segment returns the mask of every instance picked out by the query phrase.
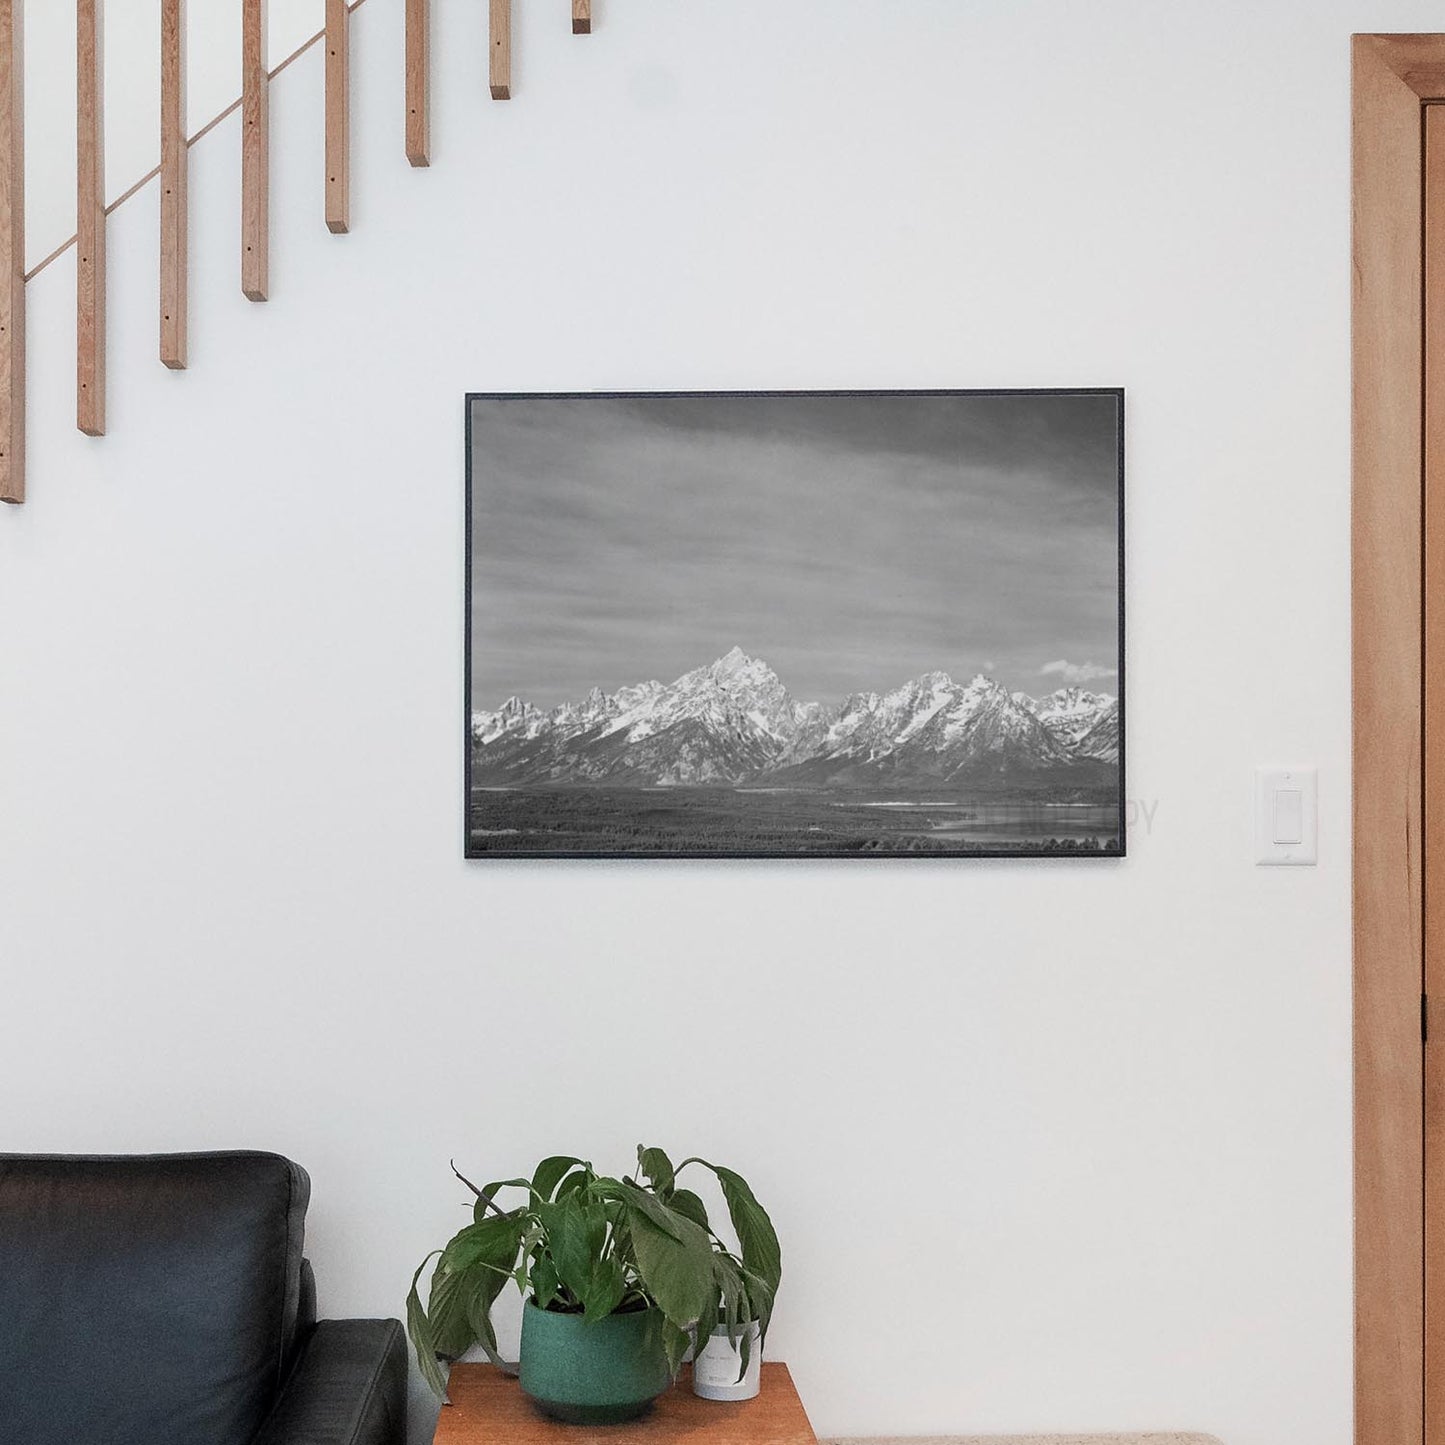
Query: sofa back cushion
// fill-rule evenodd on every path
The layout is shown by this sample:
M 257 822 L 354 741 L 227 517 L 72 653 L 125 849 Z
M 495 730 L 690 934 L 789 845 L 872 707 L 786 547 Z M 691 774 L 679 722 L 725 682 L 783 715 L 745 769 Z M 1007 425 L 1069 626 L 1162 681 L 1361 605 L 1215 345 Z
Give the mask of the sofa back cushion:
M 310 1185 L 304 1170 L 277 1155 L 251 1153 L 149 1156 L 0 1156 L 0 1441 L 28 1445 L 249 1445 L 279 1389 L 295 1338 L 299 1305 L 304 1218 Z

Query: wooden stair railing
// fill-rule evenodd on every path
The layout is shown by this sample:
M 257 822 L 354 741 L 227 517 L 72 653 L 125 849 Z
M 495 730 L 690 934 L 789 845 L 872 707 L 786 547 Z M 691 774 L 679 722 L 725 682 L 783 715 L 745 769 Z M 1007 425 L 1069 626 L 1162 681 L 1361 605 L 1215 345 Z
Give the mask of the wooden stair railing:
M 350 101 L 349 63 L 350 59 L 349 19 L 350 10 L 346 0 L 326 0 L 325 25 L 325 162 L 326 166 L 325 219 L 328 229 L 335 234 L 345 234 L 349 229 Z
M 489 77 L 491 97 L 495 100 L 510 100 L 511 62 L 511 0 L 490 0 L 489 11 Z
M 248 300 L 266 301 L 269 291 L 269 77 L 266 66 L 265 27 L 265 0 L 243 0 L 242 59 L 242 223 L 241 290 Z
M 185 0 L 162 0 L 161 42 L 160 293 L 160 360 L 168 369 L 185 369 L 188 355 L 188 218 L 187 195 L 188 150 L 186 138 L 184 51 Z
M 0 0 L 0 501 L 17 504 L 25 499 L 25 284 L 24 243 L 25 229 L 23 133 L 24 124 L 22 16 L 23 0 Z
M 106 414 L 106 213 L 104 199 L 103 73 L 101 0 L 77 0 L 77 426 L 89 436 L 104 436 Z
M 405 145 L 408 162 L 415 167 L 427 167 L 430 163 L 430 108 L 429 104 L 430 38 L 429 0 L 405 0 L 405 63 L 406 115 Z
M 160 177 L 159 358 L 172 371 L 186 368 L 188 355 L 188 150 L 232 113 L 241 109 L 242 183 L 241 286 L 249 300 L 266 301 L 269 291 L 269 81 L 318 42 L 325 43 L 325 133 L 324 222 L 331 232 L 344 235 L 350 228 L 350 20 L 365 0 L 326 0 L 325 26 L 270 71 L 265 62 L 265 0 L 242 0 L 242 96 L 192 135 L 185 134 L 185 0 L 159 0 L 161 57 L 160 121 L 162 162 L 107 206 L 104 197 L 103 76 L 103 0 L 77 0 L 77 232 L 27 272 L 25 266 L 23 0 L 0 0 L 0 502 L 21 503 L 26 498 L 25 284 L 73 245 L 77 247 L 77 426 L 90 436 L 104 436 L 106 391 L 106 217 L 153 179 Z M 430 0 L 404 0 L 405 157 L 416 168 L 430 165 Z M 492 99 L 511 99 L 511 0 L 488 0 L 488 83 Z M 591 34 L 592 0 L 571 0 L 572 33 Z

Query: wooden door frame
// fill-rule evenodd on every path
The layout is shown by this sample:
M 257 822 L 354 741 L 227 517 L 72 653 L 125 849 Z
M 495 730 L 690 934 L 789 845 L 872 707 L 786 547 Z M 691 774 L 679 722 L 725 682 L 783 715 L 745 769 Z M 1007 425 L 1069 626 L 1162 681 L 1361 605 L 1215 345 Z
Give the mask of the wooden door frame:
M 1354 1062 L 1356 1445 L 1425 1445 L 1425 1055 L 1422 1040 L 1424 956 L 1424 625 L 1424 187 L 1424 103 L 1445 100 L 1445 35 L 1357 35 L 1353 41 L 1352 435 Z

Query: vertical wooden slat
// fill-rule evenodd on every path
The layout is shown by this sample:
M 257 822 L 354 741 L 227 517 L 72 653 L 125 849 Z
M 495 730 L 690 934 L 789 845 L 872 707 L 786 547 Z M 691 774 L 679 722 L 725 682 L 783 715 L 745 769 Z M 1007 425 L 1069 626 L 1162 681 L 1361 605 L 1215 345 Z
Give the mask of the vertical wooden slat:
M 326 0 L 325 21 L 325 153 L 326 163 L 325 216 L 327 228 L 337 235 L 349 231 L 350 110 L 349 86 L 350 58 L 348 0 Z
M 23 0 L 0 0 L 0 501 L 19 504 L 25 499 L 25 242 L 23 127 L 23 49 L 22 20 Z
M 406 115 L 405 142 L 407 159 L 414 167 L 425 167 L 430 165 L 430 117 L 429 113 L 430 69 L 430 27 L 429 0 L 406 0 L 405 25 L 405 69 Z
M 264 0 L 243 0 L 242 192 L 242 291 L 249 300 L 266 301 L 269 285 L 269 115 L 268 78 L 265 50 L 265 23 Z
M 104 435 L 106 419 L 106 284 L 103 117 L 102 0 L 77 0 L 77 394 L 77 425 L 82 432 L 94 436 Z
M 187 159 L 184 59 L 185 0 L 161 0 L 161 124 L 160 359 L 170 369 L 184 369 L 187 364 L 188 340 L 188 248 Z
M 490 0 L 489 72 L 491 97 L 495 100 L 507 100 L 511 98 L 511 0 Z
M 590 34 L 592 29 L 591 6 L 591 0 L 572 0 L 572 30 L 574 34 Z

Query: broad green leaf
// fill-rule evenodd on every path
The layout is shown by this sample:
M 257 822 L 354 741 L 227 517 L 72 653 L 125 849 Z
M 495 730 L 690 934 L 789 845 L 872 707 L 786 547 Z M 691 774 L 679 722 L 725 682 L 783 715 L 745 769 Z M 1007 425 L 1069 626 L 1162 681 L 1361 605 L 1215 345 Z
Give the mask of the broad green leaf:
M 446 1382 L 439 1366 L 429 1322 L 420 1300 L 418 1285 L 421 1276 L 428 1264 L 441 1252 L 435 1251 L 426 1257 L 415 1273 L 406 1303 L 408 1328 L 416 1355 L 419 1369 L 426 1382 L 440 1398 L 446 1399 Z
M 739 1348 L 740 1364 L 739 1372 L 735 1383 L 741 1383 L 746 1375 L 750 1362 L 753 1345 L 753 1332 L 750 1324 L 743 1329 Z M 761 1325 L 758 1343 L 761 1348 Z
M 665 1200 L 674 1186 L 675 1171 L 666 1153 L 659 1148 L 639 1146 L 637 1151 L 639 1171 L 650 1183 L 655 1193 Z
M 747 1271 L 730 1255 L 719 1250 L 715 1257 L 717 1276 L 722 1293 L 722 1322 L 726 1327 L 729 1344 L 741 1354 L 739 1382 L 746 1372 L 751 1352 L 752 1322 L 760 1317 L 758 1304 L 749 1285 Z M 760 1321 L 760 1332 L 766 1325 Z M 759 1294 L 763 1290 L 759 1283 Z
M 636 1258 L 629 1221 L 629 1217 L 625 1206 L 618 1204 L 618 1213 L 612 1224 L 611 1254 L 625 1270 L 635 1270 Z
M 756 1198 L 746 1180 L 733 1170 L 712 1164 L 702 1159 L 685 1161 L 700 1163 L 713 1172 L 719 1181 L 741 1249 L 743 1265 L 767 1282 L 774 1294 L 781 1280 L 781 1256 L 780 1247 L 771 1219 Z
M 474 1218 L 478 1222 L 491 1215 L 506 1213 L 494 1201 L 498 1192 L 504 1188 L 515 1187 L 530 1190 L 530 1181 L 519 1178 L 495 1181 L 484 1186 L 478 1193 L 477 1201 L 474 1207 Z
M 680 1241 L 684 1238 L 684 1231 L 698 1227 L 684 1216 L 675 1213 L 657 1196 L 629 1181 L 623 1181 L 620 1198 L 634 1217 L 639 1213 L 648 1218 L 656 1228 Z
M 544 1255 L 552 1261 L 560 1284 L 578 1301 L 585 1301 L 594 1255 L 590 1240 L 590 1221 L 577 1195 L 570 1194 L 559 1203 L 536 1205 L 536 1211 L 545 1231 L 546 1236 L 541 1248 Z
M 719 1321 L 719 1298 L 718 1293 L 715 1288 L 711 1293 L 709 1303 L 697 1320 L 695 1328 L 695 1357 L 705 1349 L 710 1338 Z
M 781 1280 L 781 1256 L 780 1245 L 769 1215 L 756 1198 L 747 1182 L 732 1170 L 718 1167 L 716 1171 L 741 1248 L 743 1263 L 751 1271 L 767 1282 L 774 1292 Z
M 686 1329 L 677 1326 L 669 1320 L 661 1320 L 662 1340 L 670 1374 L 675 1377 L 681 1367 L 683 1357 L 690 1342 L 690 1337 Z
M 729 1342 L 736 1345 L 740 1323 L 748 1313 L 747 1303 L 741 1276 L 731 1257 L 720 1251 L 714 1254 L 715 1275 L 721 1294 L 721 1318 L 727 1329 Z
M 747 1317 L 756 1320 L 759 1326 L 759 1344 L 765 1341 L 770 1324 L 775 1295 L 770 1285 L 744 1267 L 740 1267 L 746 1288 L 748 1305 Z
M 519 1188 L 530 1191 L 531 1185 L 528 1179 L 519 1177 L 491 1182 L 482 1187 L 481 1196 L 491 1201 L 503 1188 Z
M 696 1193 L 690 1190 L 680 1188 L 674 1190 L 667 1199 L 667 1206 L 711 1233 L 711 1227 L 704 1202 Z
M 631 1180 L 621 1180 L 604 1176 L 595 1176 L 587 1184 L 586 1192 L 589 1198 L 596 1201 L 621 1201 L 641 1187 Z
M 568 1194 L 583 1189 L 593 1177 L 589 1166 L 584 1166 L 575 1169 L 565 1177 L 557 1187 L 554 1198 L 559 1201 Z
M 630 1225 L 632 1242 L 641 1281 L 673 1326 L 685 1329 L 705 1312 L 713 1295 L 714 1284 L 711 1240 L 701 1228 L 680 1216 L 670 1216 L 678 1232 L 672 1235 L 655 1222 L 645 1207 L 633 1207 Z M 638 1200 L 648 1198 L 639 1191 Z
M 533 1260 L 529 1281 L 533 1296 L 541 1309 L 548 1309 L 557 1299 L 559 1283 L 557 1271 L 550 1257 L 542 1255 Z
M 625 1277 L 622 1268 L 611 1258 L 598 1258 L 593 1261 L 591 1276 L 584 1302 L 584 1316 L 590 1323 L 612 1314 L 621 1302 L 627 1290 Z
M 448 1275 L 434 1274 L 429 1314 L 438 1354 L 446 1359 L 456 1359 L 474 1344 L 480 1344 L 493 1363 L 500 1363 L 496 1350 L 495 1332 L 490 1317 L 491 1309 L 510 1276 L 479 1264 L 468 1270 Z
M 557 1155 L 543 1160 L 537 1167 L 530 1185 L 531 1192 L 536 1199 L 543 1201 L 551 1201 L 559 1184 L 568 1173 L 580 1166 L 585 1168 L 583 1161 L 574 1157 Z
M 595 1258 L 600 1258 L 605 1251 L 608 1233 L 609 1213 L 610 1206 L 604 1202 L 594 1202 L 582 1206 L 588 1247 Z
M 745 1266 L 738 1266 L 746 1287 L 748 1298 L 752 1301 L 754 1309 L 754 1317 L 765 1322 L 771 1311 L 774 1299 L 774 1292 L 769 1282 L 752 1272 Z
M 495 1332 L 490 1316 L 491 1309 L 506 1282 L 506 1278 L 486 1273 L 479 1278 L 469 1298 L 469 1319 L 476 1341 L 480 1343 L 490 1362 L 499 1369 L 507 1368 L 497 1350 Z
M 469 1300 L 478 1279 L 485 1271 L 445 1271 L 439 1263 L 433 1273 L 427 1307 L 432 1347 L 437 1355 L 449 1361 L 457 1360 L 476 1340 L 470 1321 Z
M 442 1266 L 447 1270 L 465 1270 L 482 1259 L 492 1267 L 508 1271 L 515 1261 L 526 1221 L 524 1213 L 519 1209 L 506 1214 L 490 1215 L 457 1233 L 443 1251 Z
M 494 1337 L 489 1319 L 490 1309 L 516 1265 L 525 1216 L 519 1210 L 507 1215 L 491 1216 L 459 1232 L 443 1251 L 434 1272 L 427 1310 L 433 1347 L 443 1358 L 456 1359 L 480 1339 L 490 1355 L 494 1349 Z

